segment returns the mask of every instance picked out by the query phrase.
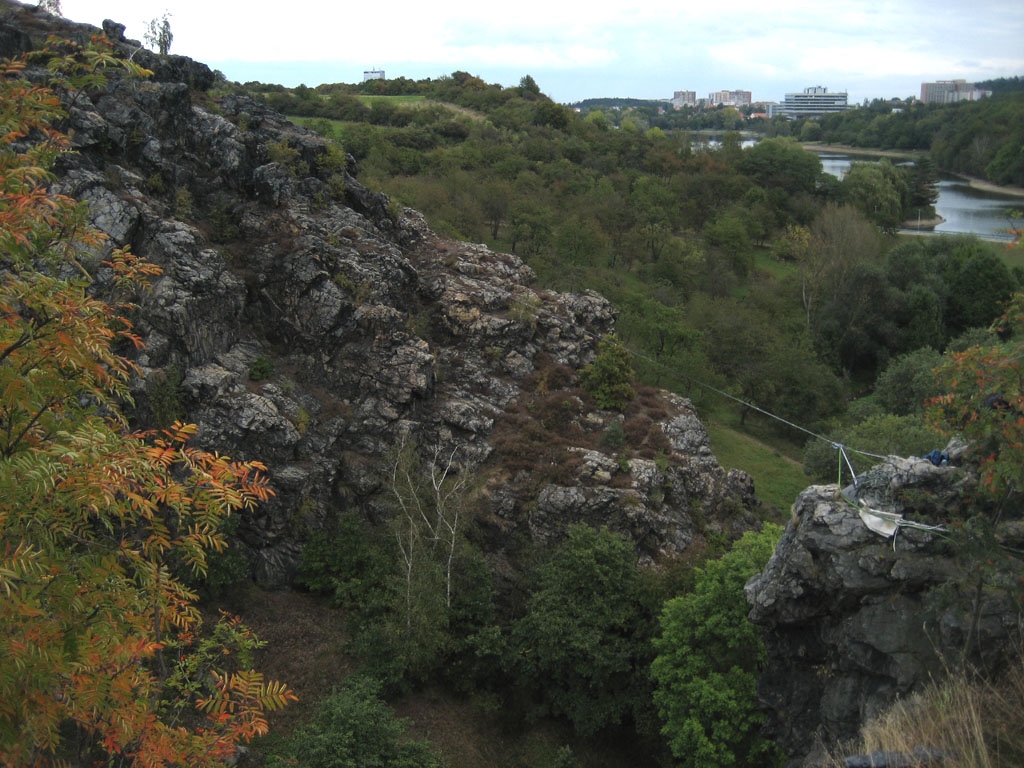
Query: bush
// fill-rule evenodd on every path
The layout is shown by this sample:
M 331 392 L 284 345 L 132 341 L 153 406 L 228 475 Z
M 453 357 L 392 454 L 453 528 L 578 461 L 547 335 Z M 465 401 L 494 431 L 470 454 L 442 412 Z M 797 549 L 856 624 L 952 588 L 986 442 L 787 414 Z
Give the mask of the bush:
M 748 607 L 742 589 L 749 578 L 764 568 L 780 535 L 781 527 L 766 524 L 761 533 L 747 532 L 726 555 L 698 570 L 694 591 L 666 602 L 661 619 L 662 635 L 654 640 L 658 655 L 650 669 L 657 685 L 653 698 L 665 723 L 662 733 L 668 738 L 669 746 L 682 765 L 703 768 L 719 766 L 771 766 L 779 763 L 777 750 L 759 734 L 761 719 L 756 699 L 755 682 L 767 659 L 760 629 L 747 620 Z
M 249 369 L 249 378 L 254 381 L 260 381 L 270 378 L 274 372 L 274 365 L 268 356 L 258 356 Z
M 405 736 L 406 722 L 397 717 L 381 696 L 381 684 L 368 676 L 357 676 L 347 680 L 344 686 L 322 702 L 311 723 L 296 733 L 286 744 L 282 755 L 269 761 L 271 768 L 283 768 L 290 765 L 312 768 L 440 768 L 442 761 L 426 741 L 411 741 Z
M 380 546 L 376 546 L 369 530 L 354 514 L 346 514 L 339 519 L 336 530 L 331 534 L 316 532 L 310 536 L 298 566 L 297 583 L 315 592 L 331 595 L 334 604 L 357 614 L 352 617 L 357 625 L 384 613 L 392 600 L 391 582 L 394 574 L 393 556 Z
M 908 456 L 923 456 L 935 449 L 942 449 L 948 441 L 938 430 L 929 426 L 923 414 L 896 416 L 889 414 L 879 414 L 866 419 L 854 427 L 846 430 L 835 440 L 846 448 L 846 457 L 859 475 L 880 461 L 874 456 L 865 454 Z M 834 445 L 822 440 L 812 439 L 806 446 L 803 459 L 805 473 L 815 481 L 848 483 L 852 481 L 846 461 L 839 454 Z
M 889 413 L 903 416 L 918 413 L 923 413 L 925 402 L 939 393 L 939 383 L 933 370 L 942 362 L 941 355 L 933 349 L 925 347 L 893 359 L 877 379 L 875 391 L 878 401 Z
M 590 394 L 601 409 L 622 411 L 636 395 L 631 383 L 635 376 L 630 364 L 629 352 L 612 337 L 601 341 L 594 361 L 580 371 L 581 386 Z
M 569 536 L 551 562 L 541 567 L 539 589 L 530 597 L 526 615 L 513 627 L 512 644 L 516 652 L 510 660 L 511 671 L 526 691 L 534 694 L 534 715 L 565 716 L 581 736 L 589 736 L 621 723 L 635 711 L 644 688 L 637 661 L 642 651 L 633 634 L 639 621 L 640 610 L 637 574 L 632 546 L 621 537 L 605 529 L 596 530 L 580 523 L 569 528 Z

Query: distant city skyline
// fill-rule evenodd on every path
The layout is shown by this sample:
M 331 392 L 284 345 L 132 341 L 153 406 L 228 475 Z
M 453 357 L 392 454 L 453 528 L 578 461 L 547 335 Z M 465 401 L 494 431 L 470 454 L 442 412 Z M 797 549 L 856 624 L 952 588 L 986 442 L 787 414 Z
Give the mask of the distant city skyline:
M 719 90 L 750 90 L 753 102 L 783 101 L 785 94 L 816 86 L 847 92 L 851 105 L 877 98 L 918 96 L 922 82 L 962 79 L 972 82 L 1024 74 L 1024 4 L 1016 0 L 907 0 L 881 4 L 871 0 L 793 0 L 783 3 L 766 0 L 737 0 L 725 6 L 680 7 L 676 0 L 650 0 L 636 7 L 617 4 L 580 10 L 578 4 L 521 0 L 514 12 L 499 14 L 476 0 L 441 0 L 431 3 L 391 0 L 384 13 L 374 4 L 341 4 L 312 0 L 293 6 L 272 5 L 267 13 L 254 6 L 193 0 L 61 0 L 66 18 L 99 26 L 106 17 L 126 25 L 128 38 L 143 39 L 146 22 L 168 11 L 174 37 L 171 52 L 189 56 L 223 72 L 229 80 L 276 83 L 287 86 L 360 82 L 365 70 L 385 70 L 388 77 L 435 78 L 462 70 L 503 86 L 516 86 L 523 75 L 530 74 L 545 94 L 562 103 L 605 97 L 671 100 L 676 90 L 695 90 L 700 97 Z

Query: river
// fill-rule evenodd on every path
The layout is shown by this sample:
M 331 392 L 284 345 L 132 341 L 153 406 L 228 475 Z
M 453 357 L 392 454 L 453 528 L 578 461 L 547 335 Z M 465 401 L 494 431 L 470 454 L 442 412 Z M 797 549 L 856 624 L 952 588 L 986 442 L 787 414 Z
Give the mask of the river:
M 949 175 L 941 175 L 938 187 L 939 196 L 935 206 L 937 214 L 945 220 L 934 228 L 934 232 L 950 234 L 966 233 L 987 236 L 1000 234 L 1012 226 L 1011 211 L 1024 209 L 1024 197 L 978 189 L 970 186 L 969 182 L 962 178 Z M 838 153 L 820 153 L 820 157 L 824 171 L 842 179 L 854 158 Z M 856 161 L 875 161 L 877 158 L 856 156 Z

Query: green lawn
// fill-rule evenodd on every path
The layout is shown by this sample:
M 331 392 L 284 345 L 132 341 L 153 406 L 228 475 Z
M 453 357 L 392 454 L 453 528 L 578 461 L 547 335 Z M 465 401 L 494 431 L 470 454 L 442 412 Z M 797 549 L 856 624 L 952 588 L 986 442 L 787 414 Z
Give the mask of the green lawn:
M 392 96 L 370 95 L 360 95 L 356 97 L 366 106 L 370 106 L 374 103 L 385 102 L 389 102 L 393 104 L 407 106 L 416 103 L 427 101 L 427 97 L 423 95 L 402 95 Z
M 727 469 L 738 468 L 753 476 L 757 495 L 763 501 L 776 507 L 779 513 L 778 517 L 766 516 L 774 522 L 788 520 L 790 507 L 799 494 L 811 483 L 804 474 L 800 462 L 771 446 L 726 425 L 717 419 L 704 418 L 704 423 L 709 433 L 712 451 L 722 466 Z

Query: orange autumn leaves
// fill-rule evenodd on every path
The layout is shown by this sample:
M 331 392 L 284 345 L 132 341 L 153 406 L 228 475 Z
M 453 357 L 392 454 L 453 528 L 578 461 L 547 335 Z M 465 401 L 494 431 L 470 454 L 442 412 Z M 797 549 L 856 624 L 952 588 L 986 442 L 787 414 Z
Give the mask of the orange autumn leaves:
M 0 64 L 0 764 L 16 767 L 124 756 L 140 766 L 213 765 L 234 753 L 237 744 L 267 732 L 266 713 L 296 699 L 284 684 L 267 680 L 251 666 L 251 651 L 261 643 L 234 617 L 225 617 L 210 630 L 202 627 L 194 593 L 177 576 L 186 569 L 204 574 L 209 553 L 225 549 L 222 523 L 230 514 L 247 511 L 272 494 L 260 462 L 238 461 L 188 445 L 197 428 L 181 423 L 161 432 L 130 432 L 120 406 L 130 400 L 128 381 L 139 372 L 126 354 L 141 345 L 129 319 L 135 297 L 160 270 L 127 252 L 115 250 L 102 263 L 112 295 L 97 299 L 87 263 L 103 253 L 103 236 L 88 225 L 84 207 L 48 190 L 51 164 L 69 145 L 58 126 L 64 115 L 55 91 L 23 80 L 25 60 Z M 103 85 L 104 68 L 120 64 L 100 39 L 85 49 L 62 43 L 48 53 L 56 86 L 72 97 Z

